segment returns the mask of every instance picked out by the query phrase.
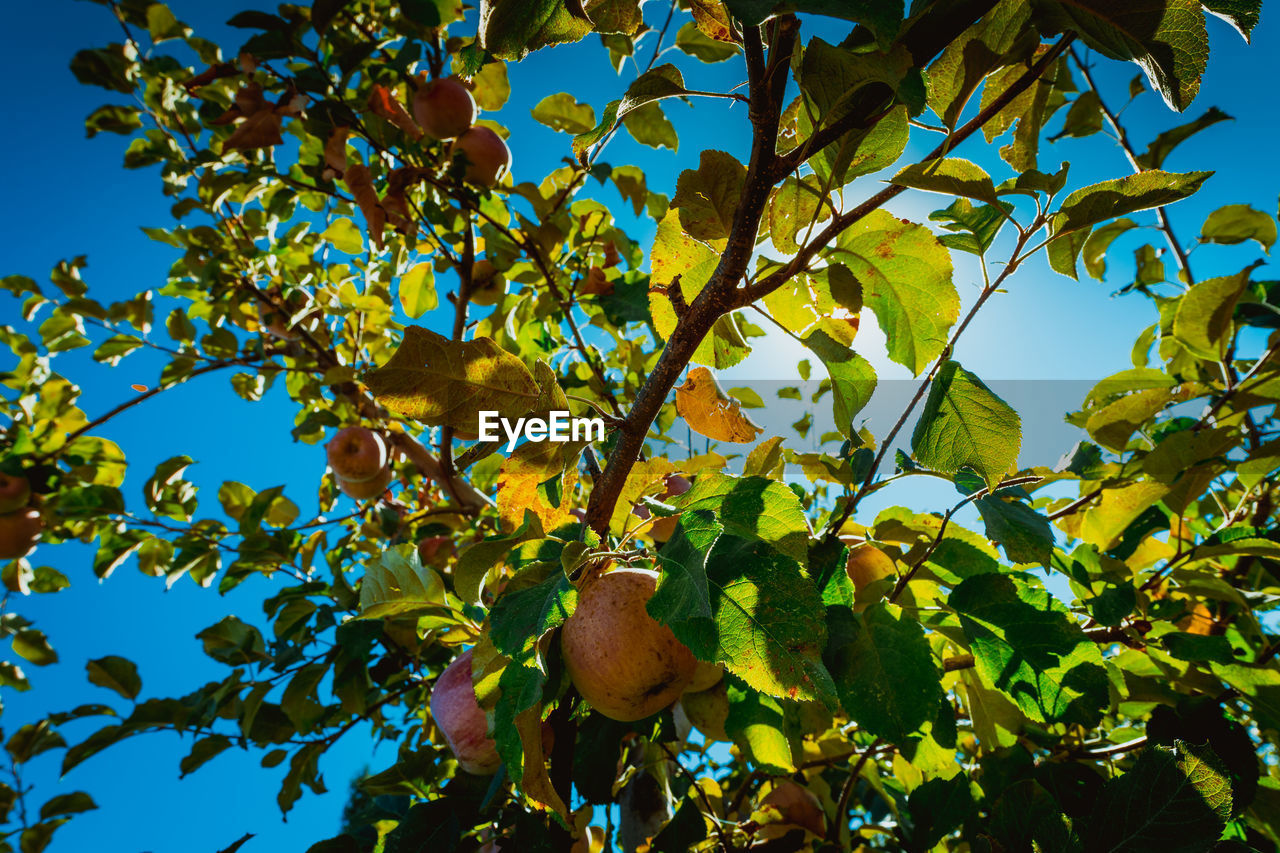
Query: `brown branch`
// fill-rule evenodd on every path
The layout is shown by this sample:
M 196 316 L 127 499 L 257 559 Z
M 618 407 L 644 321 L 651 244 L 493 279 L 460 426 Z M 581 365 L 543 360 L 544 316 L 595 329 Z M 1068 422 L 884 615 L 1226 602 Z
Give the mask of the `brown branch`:
M 859 759 L 852 769 L 849 776 L 842 787 L 837 801 L 834 819 L 828 829 L 828 841 L 839 843 L 840 839 L 841 829 L 847 825 L 848 804 L 854 787 L 865 765 L 881 744 L 881 738 L 876 738 L 862 753 Z

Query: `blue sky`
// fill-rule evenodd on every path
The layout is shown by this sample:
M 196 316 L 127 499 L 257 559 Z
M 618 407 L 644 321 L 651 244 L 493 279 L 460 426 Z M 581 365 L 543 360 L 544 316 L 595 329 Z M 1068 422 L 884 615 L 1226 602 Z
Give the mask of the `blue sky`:
M 153 170 L 125 171 L 119 165 L 126 141 L 108 134 L 86 141 L 82 117 L 116 95 L 78 85 L 66 67 L 74 51 L 120 38 L 109 12 L 86 2 L 11 3 L 0 39 L 0 73 L 11 82 L 6 95 L 4 256 L 1 274 L 22 273 L 42 281 L 58 259 L 87 254 L 86 278 L 98 299 L 116 299 L 162 284 L 172 250 L 147 238 L 138 226 L 167 224 L 169 203 Z M 328 796 L 306 794 L 283 824 L 274 800 L 283 769 L 260 770 L 260 754 L 230 750 L 181 782 L 177 763 L 191 742 L 153 735 L 114 747 L 57 780 L 57 754 L 35 759 L 25 780 L 39 785 L 33 803 L 79 787 L 91 792 L 102 808 L 62 828 L 52 850 L 214 852 L 249 831 L 258 834 L 244 851 L 298 850 L 336 830 L 349 779 L 368 763 L 378 770 L 392 760 L 392 749 L 375 751 L 357 728 L 323 760 Z M 183 579 L 170 590 L 127 564 L 103 585 L 92 579 L 90 549 L 71 544 L 33 556 L 69 575 L 74 586 L 61 594 L 18 601 L 14 607 L 50 634 L 62 663 L 43 669 L 27 668 L 36 690 L 8 695 L 1 723 L 7 731 L 44 713 L 86 702 L 120 702 L 114 694 L 86 684 L 84 662 L 106 654 L 122 654 L 140 663 L 145 697 L 180 695 L 226 672 L 202 655 L 195 633 L 230 612 L 262 624 L 260 601 L 282 582 L 255 578 L 225 598 Z M 216 486 L 227 478 L 261 489 L 284 483 L 306 513 L 324 465 L 322 449 L 289 440 L 292 409 L 279 391 L 253 406 L 233 395 L 223 378 L 213 377 L 169 391 L 118 418 L 101 432 L 123 446 L 133 467 L 125 492 L 132 502 L 155 463 L 184 452 L 199 460 L 189 475 L 202 486 L 203 514 L 217 513 Z M 1145 299 L 1111 297 L 1130 268 L 1122 248 L 1109 283 L 1069 281 L 1034 263 L 1014 277 L 1009 292 L 993 300 L 966 334 L 956 355 L 986 380 L 1093 380 L 1129 366 L 1130 342 L 1155 316 Z M 1278 127 L 1269 75 L 1280 34 L 1264 19 L 1250 49 L 1222 23 L 1210 20 L 1214 54 L 1200 97 L 1187 118 L 1215 104 L 1237 117 L 1178 149 L 1167 168 L 1218 170 L 1199 196 L 1173 209 L 1173 220 L 1192 236 L 1207 213 L 1221 204 L 1246 202 L 1273 213 L 1280 184 L 1271 159 Z M 544 95 L 565 90 L 599 109 L 625 87 L 593 44 L 536 53 L 512 73 L 513 101 L 495 117 L 513 130 L 516 180 L 538 180 L 568 153 L 568 138 L 533 122 L 527 112 Z M 642 148 L 620 134 L 604 159 L 645 167 L 652 188 L 671 193 L 679 170 L 696 165 L 700 151 L 713 146 L 744 156 L 748 143 L 744 110 L 717 101 L 669 107 L 683 139 L 678 153 Z M 153 384 L 159 364 L 142 356 L 107 370 L 80 352 L 56 359 L 55 367 L 83 385 L 82 407 L 93 417 L 128 396 L 131 383 Z M 1041 165 L 1072 160 L 1072 187 L 1126 172 L 1124 158 L 1107 139 L 1095 138 L 1047 145 Z M 800 354 L 785 337 L 770 336 L 750 359 L 724 377 L 727 384 L 791 377 Z M 233 52 L 245 35 L 221 25 L 242 3 L 174 1 L 176 16 Z M 1139 145 L 1179 119 L 1148 93 L 1125 114 Z M 1192 256 L 1200 275 L 1233 273 L 1253 259 L 1251 250 L 1205 247 Z M 690 88 L 722 89 L 742 79 L 738 60 L 707 68 L 670 55 L 688 69 Z M 1055 386 L 1025 383 L 1035 423 L 1053 424 L 1074 397 L 1054 408 Z M 856 347 L 875 363 L 883 380 L 907 376 L 885 360 L 874 324 L 867 322 Z M 884 490 L 884 500 L 941 509 L 955 499 L 944 491 Z M 1137 68 L 1107 63 L 1100 78 L 1119 99 Z M 1008 170 L 976 139 L 957 152 L 985 165 L 1000 180 Z M 921 221 L 938 205 L 934 198 L 906 195 L 894 211 Z M 956 284 L 967 303 L 977 294 L 975 269 L 960 265 Z M 0 296 L 4 322 L 16 321 L 16 303 Z M 638 222 L 633 233 L 647 249 L 652 224 Z M 93 731 L 97 721 L 67 731 L 73 741 Z M 919 156 L 932 139 L 907 152 Z

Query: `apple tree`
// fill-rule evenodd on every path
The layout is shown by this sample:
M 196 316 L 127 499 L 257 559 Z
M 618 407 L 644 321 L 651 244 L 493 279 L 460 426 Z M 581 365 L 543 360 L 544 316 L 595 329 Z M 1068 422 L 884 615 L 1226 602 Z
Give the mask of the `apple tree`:
M 92 544 L 98 580 L 130 564 L 161 583 L 260 590 L 263 613 L 229 615 L 193 634 L 226 676 L 176 697 L 148 696 L 135 663 L 111 654 L 90 662 L 87 678 L 120 698 L 5 725 L 12 783 L 0 782 L 5 850 L 42 851 L 67 819 L 94 821 L 92 791 L 47 797 L 19 780 L 22 765 L 53 752 L 65 773 L 125 740 L 170 730 L 190 735 L 180 769 L 193 773 L 227 749 L 253 750 L 280 780 L 279 809 L 323 788 L 326 751 L 344 737 L 392 741 L 397 758 L 356 783 L 341 836 L 316 839 L 311 853 L 502 850 L 1276 851 L 1280 847 L 1280 636 L 1270 612 L 1280 588 L 1277 506 L 1280 290 L 1257 263 L 1278 236 L 1272 212 L 1226 203 L 1195 232 L 1176 228 L 1165 207 L 1213 188 L 1210 171 L 1166 171 L 1169 152 L 1226 117 L 1213 108 L 1185 122 L 1209 58 L 1205 15 L 1224 17 L 1248 41 L 1261 0 L 887 0 L 480 0 L 324 0 L 235 15 L 239 44 L 203 40 L 161 2 L 99 0 L 116 41 L 75 55 L 72 72 L 113 95 L 86 127 L 129 137 L 123 166 L 158 173 L 173 219 L 146 232 L 172 250 L 168 279 L 119 302 L 97 301 L 77 259 L 58 264 L 47 284 L 9 275 L 0 451 L 6 690 L 40 689 L 40 667 L 56 664 L 57 629 L 21 616 L 23 597 L 54 594 L 85 573 L 52 568 L 62 541 Z M 1020 468 L 1020 416 L 955 355 L 965 328 L 1041 254 L 1061 276 L 1115 282 L 1121 248 L 1136 258 L 1128 300 L 1149 299 L 1151 321 L 1124 364 L 1067 414 L 1082 440 L 1060 464 Z M 287 394 L 294 419 L 262 429 L 262 440 L 316 445 L 315 477 L 256 492 L 225 470 L 214 501 L 186 476 L 187 454 L 139 473 L 105 434 L 113 417 L 181 384 L 227 382 L 247 402 Z M 818 451 L 761 431 L 716 380 L 776 326 L 826 369 L 816 400 L 835 418 Z M 608 157 L 615 139 L 675 150 L 680 101 L 750 146 L 747 159 L 710 149 L 673 181 Z M 83 411 L 63 354 L 81 350 L 109 366 L 152 352 L 166 364 L 151 383 L 106 412 Z M 584 40 L 617 70 L 616 98 L 591 104 L 521 67 L 528 55 Z M 488 117 L 507 102 L 513 80 L 538 89 L 531 117 L 564 134 L 562 163 L 543 176 L 521 169 L 522 142 Z M 919 379 L 893 427 L 873 435 L 862 415 L 878 383 L 857 331 L 874 317 L 892 360 Z M 561 412 L 603 420 L 604 435 L 512 443 L 482 438 L 481 411 L 526 420 Z M 1047 165 L 1050 137 L 1109 134 L 1125 155 L 1101 181 Z M 862 502 L 914 478 L 943 478 L 957 489 L 950 504 L 867 511 Z M 1135 97 L 1164 100 L 1169 128 L 1127 127 L 1124 106 Z M 938 205 L 925 223 L 898 218 L 885 207 L 906 193 Z M 1137 75 L 1127 92 L 1098 86 L 1099 66 L 1129 62 Z M 1235 245 L 1226 266 L 1203 269 L 1195 246 Z M 981 271 L 976 297 L 960 299 L 958 258 Z M 703 86 L 708 64 L 740 71 L 734 87 Z M 984 145 L 1002 158 L 995 176 L 972 161 Z

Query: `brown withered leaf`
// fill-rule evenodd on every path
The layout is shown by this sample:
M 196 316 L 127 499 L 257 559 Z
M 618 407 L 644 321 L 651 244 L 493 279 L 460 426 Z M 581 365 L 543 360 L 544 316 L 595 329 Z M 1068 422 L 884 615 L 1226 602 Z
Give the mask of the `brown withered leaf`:
M 741 411 L 741 402 L 725 394 L 708 368 L 699 366 L 690 370 L 684 383 L 676 389 L 676 411 L 687 423 L 692 430 L 713 440 L 740 443 L 753 442 L 763 430 Z
M 324 149 L 324 158 L 327 169 L 331 173 L 331 177 L 343 177 L 347 167 L 346 144 L 350 129 L 346 126 L 335 126 L 326 141 Z
M 377 192 L 373 185 L 371 172 L 367 166 L 360 162 L 347 168 L 344 179 L 357 204 L 366 218 L 370 238 L 379 250 L 384 247 L 383 231 L 386 221 L 386 215 L 379 202 Z
M 223 150 L 247 150 L 274 146 L 283 142 L 281 134 L 282 117 L 274 112 L 270 107 L 249 115 L 223 143 Z
M 413 138 L 418 140 L 422 135 L 422 131 L 393 92 L 387 87 L 376 83 L 371 89 L 367 103 L 370 110 L 379 116 L 391 122 Z

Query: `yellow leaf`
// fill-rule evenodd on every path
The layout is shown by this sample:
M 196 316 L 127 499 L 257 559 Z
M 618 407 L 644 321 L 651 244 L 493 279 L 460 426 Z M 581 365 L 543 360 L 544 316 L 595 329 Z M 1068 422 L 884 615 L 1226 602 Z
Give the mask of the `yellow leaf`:
M 570 819 L 567 807 L 554 788 L 548 775 L 542 740 L 541 704 L 539 704 L 515 716 L 515 724 L 519 733 L 524 752 L 523 773 L 521 788 L 527 798 L 555 812 L 567 823 Z
M 696 367 L 689 371 L 685 382 L 676 389 L 676 406 L 678 414 L 685 419 L 691 429 L 713 440 L 740 443 L 751 443 L 763 430 L 741 411 L 741 403 L 725 394 L 710 371 L 704 367 Z
M 515 530 L 523 520 L 526 509 L 534 513 L 540 521 L 544 530 L 551 531 L 560 526 L 577 520 L 568 512 L 572 505 L 570 497 L 578 481 L 577 466 L 572 464 L 585 443 L 525 442 L 500 467 L 498 479 L 497 504 L 503 528 L 508 531 Z M 554 478 L 559 478 L 559 504 L 555 505 L 548 499 L 547 490 L 538 488 Z
M 434 284 L 434 276 L 431 263 L 424 262 L 415 265 L 401 277 L 399 287 L 399 297 L 401 305 L 408 316 L 415 319 L 436 308 L 438 304 L 438 299 Z
M 389 361 L 366 375 L 365 381 L 379 402 L 397 415 L 413 418 L 432 425 L 448 425 L 465 434 L 478 435 L 479 411 L 496 411 L 500 417 L 514 420 L 530 412 L 540 397 L 540 387 L 522 360 L 503 349 L 491 338 L 479 338 L 472 341 L 454 341 L 422 327 L 408 327 L 403 340 Z
M 665 478 L 675 471 L 674 465 L 666 458 L 658 457 L 636 463 L 629 473 L 621 491 L 610 522 L 610 532 L 620 537 L 629 527 L 633 527 L 641 520 L 632 514 L 633 505 L 645 494 L 655 494 L 661 490 L 661 486 Z

